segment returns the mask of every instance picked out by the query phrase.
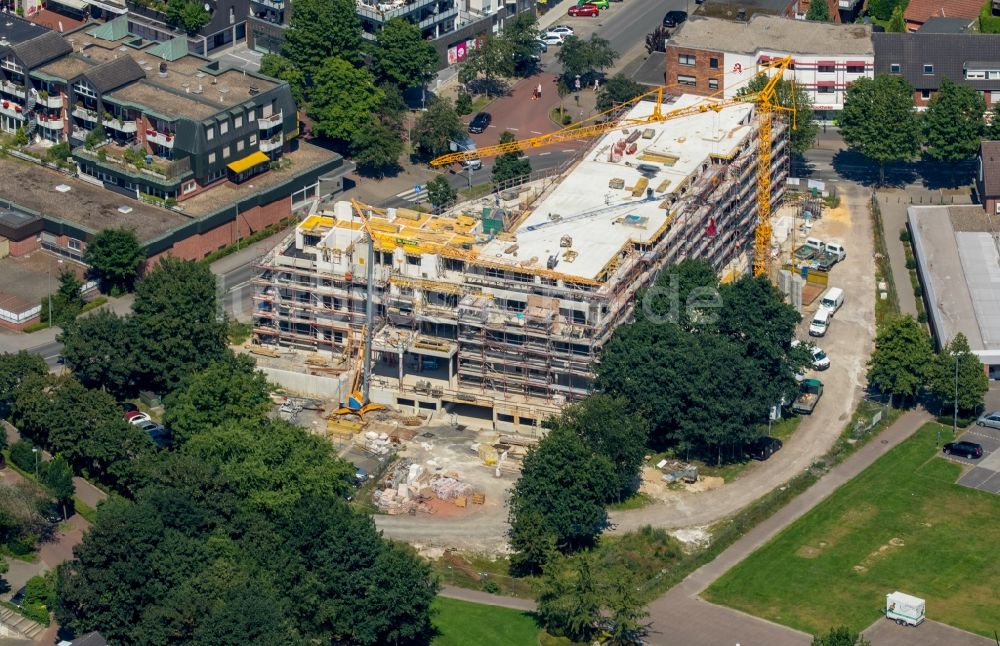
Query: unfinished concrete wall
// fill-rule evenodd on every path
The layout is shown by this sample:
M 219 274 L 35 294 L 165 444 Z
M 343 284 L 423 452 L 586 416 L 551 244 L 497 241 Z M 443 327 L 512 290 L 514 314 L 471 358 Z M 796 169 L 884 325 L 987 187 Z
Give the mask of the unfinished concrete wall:
M 328 400 L 339 402 L 343 401 L 349 387 L 345 381 L 346 377 L 330 377 L 307 374 L 263 366 L 257 368 L 266 375 L 268 381 L 275 383 L 286 390 L 291 394 Z

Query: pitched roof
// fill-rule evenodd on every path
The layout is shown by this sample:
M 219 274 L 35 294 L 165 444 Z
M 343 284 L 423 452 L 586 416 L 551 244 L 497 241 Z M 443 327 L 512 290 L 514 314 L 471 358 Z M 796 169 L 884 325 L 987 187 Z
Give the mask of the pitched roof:
M 967 18 L 958 18 L 933 16 L 921 25 L 917 31 L 920 33 L 962 33 L 968 31 L 974 20 Z
M 116 41 L 121 39 L 128 35 L 129 29 L 126 14 L 115 19 L 87 30 L 87 34 L 103 40 L 112 41 Z
M 166 61 L 175 61 L 185 56 L 189 53 L 187 39 L 183 37 L 178 37 L 167 41 L 158 43 L 144 50 L 147 54 L 161 58 Z
M 986 197 L 1000 196 L 1000 141 L 982 141 L 980 153 L 982 159 L 983 189 Z
M 72 52 L 72 47 L 63 37 L 53 31 L 46 31 L 27 41 L 15 45 L 11 47 L 26 69 L 31 69 Z
M 83 74 L 99 94 L 103 94 L 145 77 L 145 72 L 134 59 L 129 56 L 123 56 L 98 65 Z
M 937 90 L 943 77 L 981 90 L 1000 89 L 1000 80 L 965 80 L 964 68 L 971 62 L 990 62 L 1000 70 L 1000 35 L 941 34 L 916 32 L 912 33 L 873 33 L 872 40 L 875 51 L 875 73 L 890 73 L 890 66 L 896 64 L 900 66 L 900 74 L 917 89 Z M 923 74 L 924 65 L 933 65 L 933 74 Z
M 79 637 L 72 642 L 72 646 L 107 646 L 107 641 L 99 632 L 93 631 Z
M 983 5 L 983 1 L 977 0 L 910 0 L 904 14 L 904 19 L 908 22 L 924 23 L 932 16 L 969 18 L 971 20 L 977 18 Z

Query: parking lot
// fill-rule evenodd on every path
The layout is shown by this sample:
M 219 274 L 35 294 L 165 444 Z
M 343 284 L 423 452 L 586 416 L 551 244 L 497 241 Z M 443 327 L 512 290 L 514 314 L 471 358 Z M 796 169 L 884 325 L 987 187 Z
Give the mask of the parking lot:
M 1000 494 L 1000 430 L 986 427 L 972 426 L 969 430 L 962 434 L 958 439 L 977 443 L 983 446 L 983 456 L 977 460 L 951 455 L 947 459 L 966 465 L 972 465 L 972 469 L 964 473 L 957 483 L 961 485 L 993 493 Z

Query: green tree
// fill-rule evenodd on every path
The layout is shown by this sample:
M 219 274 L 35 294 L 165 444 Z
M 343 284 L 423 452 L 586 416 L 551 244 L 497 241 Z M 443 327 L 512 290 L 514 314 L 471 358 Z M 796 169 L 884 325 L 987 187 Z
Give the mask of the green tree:
M 457 192 L 451 187 L 444 175 L 439 175 L 428 181 L 426 185 L 428 200 L 434 208 L 440 209 L 446 208 L 455 202 L 457 198 Z
M 67 507 L 72 501 L 75 491 L 72 468 L 61 455 L 57 455 L 46 464 L 43 484 L 57 500 L 63 512 L 64 518 L 66 517 Z
M 870 15 L 882 21 L 889 20 L 896 8 L 905 6 L 907 0 L 869 0 L 868 5 L 868 10 Z
M 607 608 L 610 622 L 609 641 L 612 646 L 630 646 L 636 643 L 648 626 L 648 622 L 644 621 L 649 613 L 645 610 L 644 605 L 636 595 L 633 584 L 622 577 L 618 577 L 605 592 L 605 604 Z
M 607 513 L 603 503 L 610 498 L 614 479 L 614 467 L 607 458 L 592 451 L 578 434 L 556 426 L 523 460 L 521 477 L 513 488 L 509 504 L 510 542 L 513 550 L 523 554 L 533 550 L 527 540 L 536 538 L 539 532 L 536 525 L 526 532 L 521 520 L 527 517 L 534 525 L 540 516 L 544 528 L 554 536 L 556 545 L 560 550 L 569 551 L 593 545 L 599 534 L 608 526 Z M 527 563 L 522 560 L 522 567 L 538 570 L 545 563 Z
M 102 291 L 116 294 L 132 290 L 140 269 L 146 258 L 146 253 L 133 231 L 119 228 L 120 229 L 104 229 L 97 233 L 87 246 L 84 255 L 84 262 L 88 264 L 100 282 Z
M 353 63 L 359 63 L 363 52 L 360 23 L 353 0 L 296 0 L 281 52 L 304 74 L 307 88 L 314 75 L 318 74 L 320 69 L 326 67 L 326 60 L 332 55 Z
M 455 102 L 455 109 L 457 114 L 462 115 L 466 115 L 472 113 L 473 105 L 472 96 L 467 92 L 458 92 Z
M 623 499 L 634 493 L 640 479 L 639 474 L 645 453 L 648 436 L 648 424 L 642 417 L 633 412 L 624 398 L 617 399 L 605 394 L 598 393 L 590 396 L 579 403 L 566 407 L 560 416 L 554 420 L 554 425 L 570 430 L 580 436 L 593 451 L 608 458 L 614 468 L 614 476 L 610 488 L 610 497 L 607 502 Z
M 598 111 L 603 112 L 610 110 L 617 104 L 628 102 L 646 93 L 647 89 L 643 86 L 619 73 L 606 80 L 600 87 L 597 98 L 596 106 Z
M 370 116 L 378 110 L 384 95 L 375 85 L 373 76 L 366 69 L 358 69 L 344 59 L 333 57 L 327 59 L 314 73 L 310 94 L 309 115 L 314 121 L 313 129 L 317 134 L 345 142 L 351 142 L 358 130 L 370 122 Z
M 829 8 L 825 0 L 811 0 L 806 16 L 806 20 L 826 22 L 831 20 Z
M 523 157 L 523 153 L 519 149 L 498 156 L 494 164 L 491 175 L 493 183 L 498 184 L 517 178 L 523 177 L 531 173 L 531 161 Z M 499 139 L 499 144 L 514 142 L 516 138 L 512 132 L 504 130 Z
M 887 26 L 886 31 L 894 33 L 905 33 L 907 30 L 903 12 L 903 6 L 896 6 L 892 11 L 891 17 Z
M 592 566 L 590 556 L 586 553 L 581 553 L 571 560 L 563 560 L 543 577 L 541 589 L 538 596 L 538 612 L 539 618 L 548 631 L 560 636 L 566 637 L 576 642 L 590 643 L 596 635 L 596 626 L 602 615 L 601 595 L 591 571 Z
M 471 84 L 481 76 L 485 81 L 486 94 L 492 96 L 498 87 L 496 82 L 498 78 L 514 76 L 515 70 L 515 56 L 514 47 L 510 41 L 501 37 L 491 36 L 485 36 L 477 46 L 469 51 L 466 58 L 460 65 L 458 75 L 459 81 L 464 84 Z
M 968 86 L 957 84 L 947 78 L 943 78 L 939 90 L 930 101 L 922 120 L 926 139 L 925 155 L 933 160 L 941 162 L 958 162 L 974 157 L 978 150 L 984 128 L 983 114 L 987 111 L 984 100 L 977 90 Z
M 517 532 L 518 540 L 517 549 L 510 556 L 510 571 L 516 575 L 536 574 L 548 569 L 548 564 L 559 554 L 556 535 L 542 511 L 538 509 L 525 509 L 520 512 L 517 519 L 518 523 Z
M 29 142 L 29 138 L 27 133 L 24 127 L 19 127 L 15 133 L 14 142 L 16 146 L 26 146 Z
M 790 114 L 785 111 L 778 111 L 777 116 L 795 127 L 789 130 L 789 144 L 793 153 L 802 154 L 812 146 L 819 129 L 815 119 L 812 102 L 807 91 L 799 85 L 793 85 L 790 81 L 783 79 L 777 82 L 775 89 L 779 105 L 795 109 L 794 124 Z M 758 74 L 737 92 L 738 97 L 759 92 L 765 87 L 769 79 L 766 74 Z
M 860 633 L 845 626 L 831 628 L 827 633 L 814 636 L 811 646 L 871 646 L 871 642 L 863 637 Z
M 288 82 L 296 104 L 303 104 L 306 99 L 306 80 L 303 71 L 288 58 L 277 53 L 267 53 L 262 56 L 259 70 L 261 74 Z
M 386 22 L 377 34 L 372 54 L 372 66 L 375 76 L 394 85 L 403 90 L 424 85 L 432 79 L 438 65 L 438 57 L 433 44 L 423 38 L 418 27 L 405 19 L 396 17 Z
M 936 356 L 928 371 L 927 386 L 930 391 L 940 403 L 942 412 L 951 412 L 954 408 L 956 400 L 956 373 L 957 381 L 958 409 L 965 413 L 975 412 L 983 403 L 985 395 L 989 389 L 989 382 L 982 361 L 972 352 L 965 336 L 960 332 Z
M 609 41 L 596 35 L 592 34 L 588 41 L 575 36 L 568 36 L 556 56 L 563 69 L 563 79 L 572 87 L 576 76 L 585 76 L 612 66 L 617 59 L 618 55 Z
M 351 151 L 361 174 L 373 176 L 381 176 L 393 173 L 399 169 L 399 159 L 404 147 L 401 128 L 396 126 L 391 120 L 377 115 L 370 115 L 365 126 L 361 127 L 353 134 L 351 142 Z
M 40 460 L 40 456 L 36 456 L 36 448 L 29 440 L 21 439 L 13 443 L 10 448 L 10 459 L 13 464 L 22 470 L 30 473 L 34 473 L 36 466 L 36 460 Z
M 430 156 L 435 156 L 443 154 L 449 150 L 449 142 L 463 136 L 464 132 L 462 124 L 450 100 L 445 98 L 435 97 L 428 103 L 427 109 L 417 118 L 412 131 L 412 141 L 423 154 Z
M 199 29 L 209 22 L 211 18 L 210 14 L 206 11 L 201 3 L 184 0 L 169 0 L 167 4 L 166 19 L 167 24 L 175 28 L 184 30 L 189 36 L 197 33 Z
M 92 314 L 80 318 L 67 325 L 57 339 L 63 346 L 62 354 L 66 365 L 87 388 L 105 389 L 117 397 L 125 397 L 134 393 L 136 389 L 138 376 L 135 364 L 135 356 L 137 344 L 135 327 L 126 319 L 109 310 L 100 310 Z
M 533 12 L 519 12 L 513 20 L 507 21 L 501 36 L 508 44 L 515 58 L 526 59 L 535 54 L 539 37 L 538 20 Z
M 880 179 L 883 183 L 885 163 L 908 160 L 918 154 L 921 144 L 921 130 L 919 120 L 914 108 L 912 87 L 902 76 L 881 74 L 872 79 L 862 78 L 851 83 L 847 90 L 843 109 L 838 121 L 843 138 L 850 148 L 877 162 L 880 170 Z
M 137 284 L 131 320 L 138 342 L 136 358 L 143 383 L 153 390 L 165 392 L 174 388 L 190 373 L 198 370 L 223 357 L 226 349 L 226 321 L 218 315 L 216 280 L 209 267 L 194 262 L 167 257 L 160 260 L 154 269 Z
M 876 334 L 875 347 L 868 363 L 868 372 L 867 376 L 869 383 L 880 390 L 905 399 L 911 399 L 916 397 L 925 383 L 929 366 L 932 365 L 933 353 L 930 339 L 924 328 L 910 314 L 902 317 L 894 317 L 886 320 Z
M 185 383 L 184 387 L 167 399 L 164 420 L 165 425 L 172 430 L 177 443 L 182 444 L 196 435 L 215 429 L 226 421 L 254 429 L 262 425 L 270 408 L 269 387 L 264 374 L 257 370 L 252 358 L 227 351 L 223 358 L 195 374 Z
M 984 127 L 984 139 L 991 140 L 1000 140 L 1000 102 L 994 103 L 989 115 L 989 124 Z
M 45 298 L 41 300 L 42 310 L 41 315 L 43 320 L 48 320 L 50 314 L 48 310 L 51 302 L 51 319 L 55 325 L 64 326 L 73 321 L 79 314 L 85 303 L 81 291 L 83 284 L 73 271 L 61 268 L 58 279 L 59 285 L 56 292 L 51 298 Z
M 48 374 L 48 367 L 44 360 L 37 354 L 23 350 L 16 353 L 0 353 L 0 417 L 5 417 L 21 382 L 31 376 L 42 377 Z

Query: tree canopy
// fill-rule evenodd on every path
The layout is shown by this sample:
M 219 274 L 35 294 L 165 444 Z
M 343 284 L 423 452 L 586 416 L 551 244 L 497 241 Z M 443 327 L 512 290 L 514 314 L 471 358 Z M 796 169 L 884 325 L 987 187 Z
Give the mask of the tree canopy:
M 281 53 L 303 73 L 307 84 L 332 55 L 353 63 L 359 63 L 363 52 L 360 21 L 353 0 L 296 0 Z
M 592 73 L 601 71 L 613 65 L 618 56 L 616 52 L 609 41 L 592 33 L 589 39 L 585 40 L 576 36 L 567 37 L 556 56 L 563 68 L 563 79 L 571 87 L 576 76 L 586 76 Z
M 32 376 L 41 377 L 48 373 L 48 367 L 44 360 L 37 354 L 23 350 L 16 353 L 0 353 L 0 417 L 5 417 L 19 385 L 22 381 Z
M 306 81 L 304 73 L 292 60 L 280 54 L 271 52 L 263 55 L 261 59 L 260 70 L 262 74 L 288 82 L 294 99 L 297 104 L 303 104 L 306 99 Z
M 956 388 L 958 409 L 965 413 L 975 412 L 983 404 L 984 398 L 989 389 L 989 382 L 981 359 L 972 352 L 964 334 L 959 333 L 936 355 L 934 361 L 929 367 L 927 377 L 927 386 L 940 404 L 942 412 L 953 411 L 956 401 Z M 956 367 L 957 369 L 957 387 L 956 384 Z
M 789 80 L 780 79 L 775 87 L 778 103 L 783 106 L 795 108 L 794 127 L 792 118 L 787 112 L 781 111 L 777 116 L 789 123 L 789 146 L 794 153 L 801 154 L 811 147 L 818 133 L 819 127 L 815 119 L 811 98 L 806 90 L 799 85 L 794 85 Z M 764 74 L 758 74 L 736 93 L 740 96 L 760 92 L 768 82 L 768 76 Z M 812 6 L 819 6 L 818 2 L 814 2 Z
M 932 160 L 943 162 L 958 162 L 974 157 L 978 151 L 984 129 L 983 115 L 986 111 L 985 101 L 976 89 L 965 85 L 959 85 L 947 78 L 943 78 L 938 91 L 931 99 L 923 118 L 925 137 L 925 145 L 924 154 Z
M 850 148 L 879 163 L 881 179 L 884 179 L 884 167 L 888 162 L 909 160 L 919 153 L 921 142 L 921 129 L 913 101 L 913 87 L 899 75 L 878 74 L 874 79 L 861 78 L 849 84 L 845 97 L 844 106 L 838 121 L 843 138 Z
M 610 110 L 614 105 L 630 101 L 647 92 L 645 87 L 621 74 L 616 74 L 603 82 L 598 93 L 596 106 L 598 111 L 604 112 Z
M 121 317 L 112 311 L 104 309 L 79 318 L 67 326 L 57 339 L 63 346 L 62 354 L 66 365 L 80 382 L 90 388 L 104 388 L 118 397 L 125 397 L 133 394 L 138 386 L 135 359 L 138 344 L 136 327 L 126 318 Z
M 375 45 L 372 54 L 372 69 L 376 77 L 392 84 L 403 90 L 424 85 L 433 77 L 437 67 L 438 57 L 433 44 L 422 38 L 420 30 L 417 26 L 405 19 L 397 17 L 386 22 L 376 35 Z
M 449 150 L 449 141 L 463 136 L 464 132 L 461 121 L 451 101 L 447 98 L 435 97 L 428 103 L 427 109 L 417 119 L 412 130 L 412 136 L 413 142 L 424 154 L 432 156 L 443 154 Z
M 460 65 L 458 76 L 461 83 L 470 84 L 481 76 L 486 80 L 486 94 L 494 94 L 495 82 L 498 78 L 513 76 L 515 69 L 515 47 L 509 40 L 499 36 L 485 36 L 476 46 L 468 51 L 466 58 Z
M 457 192 L 449 184 L 446 177 L 442 175 L 438 175 L 427 182 L 426 186 L 427 192 L 428 200 L 434 207 L 439 209 L 447 207 L 454 203 L 457 198 Z
M 356 132 L 369 123 L 371 115 L 377 112 L 384 97 L 383 93 L 374 85 L 374 78 L 366 69 L 358 69 L 344 59 L 333 57 L 326 59 L 313 75 L 313 86 L 310 92 L 309 114 L 314 120 L 313 128 L 316 133 L 333 139 L 348 142 L 354 140 Z
M 99 280 L 103 291 L 115 293 L 131 291 L 139 274 L 139 270 L 146 259 L 146 251 L 135 236 L 135 232 L 125 229 L 102 229 L 87 245 L 87 249 L 83 253 L 83 261 L 89 265 Z
M 932 362 L 933 354 L 930 338 L 923 326 L 911 315 L 900 317 L 892 317 L 885 321 L 876 334 L 875 347 L 868 364 L 868 382 L 880 390 L 902 398 L 913 398 L 917 396 L 924 384 L 928 369 Z
M 902 6 L 897 5 L 892 11 L 889 21 L 886 27 L 886 31 L 892 33 L 903 33 L 907 31 Z
M 815 21 L 830 21 L 831 19 L 829 8 L 825 0 L 811 0 L 806 16 L 806 20 Z
M 501 184 L 512 179 L 523 177 L 531 173 L 531 164 L 519 149 L 498 156 L 495 160 L 491 175 L 492 181 L 496 184 Z M 499 144 L 515 141 L 515 135 L 509 131 L 504 131 L 499 138 Z

